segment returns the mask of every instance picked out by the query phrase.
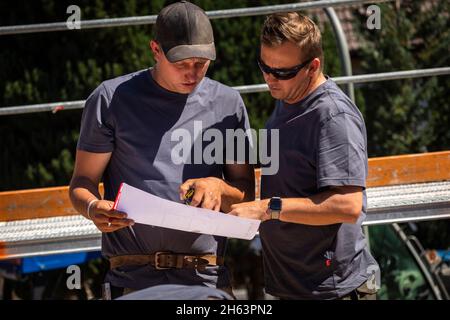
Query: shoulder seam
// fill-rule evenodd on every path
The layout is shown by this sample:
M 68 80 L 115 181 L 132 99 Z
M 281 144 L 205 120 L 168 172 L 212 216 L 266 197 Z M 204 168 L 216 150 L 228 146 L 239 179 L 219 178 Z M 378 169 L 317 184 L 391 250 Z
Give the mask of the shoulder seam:
M 105 95 L 108 101 L 108 105 L 110 103 L 111 99 L 111 98 L 107 89 L 103 81 L 101 84 L 101 86 L 102 86 L 105 93 Z
M 341 115 L 344 114 L 348 115 L 357 119 L 360 120 L 357 116 L 348 112 L 344 111 L 340 111 L 340 112 L 334 114 L 328 115 L 325 119 L 320 122 L 320 128 L 333 118 Z M 326 89 L 326 93 L 327 95 L 334 104 L 337 108 L 338 107 L 335 100 L 332 98 L 330 94 L 328 89 Z

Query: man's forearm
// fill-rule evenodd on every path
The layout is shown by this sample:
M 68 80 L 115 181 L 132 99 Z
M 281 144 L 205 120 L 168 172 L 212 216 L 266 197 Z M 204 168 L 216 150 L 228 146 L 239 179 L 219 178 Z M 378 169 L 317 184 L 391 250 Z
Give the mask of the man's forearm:
M 87 206 L 90 201 L 94 199 L 101 199 L 101 196 L 98 190 L 98 184 L 97 186 L 89 179 L 85 177 L 78 177 L 72 179 L 70 186 L 69 193 L 70 199 L 74 208 L 81 214 L 87 217 Z
M 325 191 L 316 195 L 305 198 L 283 198 L 282 207 L 282 212 L 280 216 L 280 221 L 295 223 L 310 225 L 329 225 L 339 223 L 356 223 L 358 217 L 361 211 L 361 207 L 359 199 L 363 195 L 355 194 L 341 194 L 331 191 Z

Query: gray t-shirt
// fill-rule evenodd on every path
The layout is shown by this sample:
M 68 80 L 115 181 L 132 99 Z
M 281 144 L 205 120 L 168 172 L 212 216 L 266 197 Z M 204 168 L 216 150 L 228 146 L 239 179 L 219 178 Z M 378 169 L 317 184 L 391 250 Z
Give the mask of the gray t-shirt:
M 103 177 L 105 194 L 104 198 L 113 201 L 122 182 L 166 199 L 179 202 L 179 186 L 188 179 L 212 176 L 222 178 L 224 166 L 219 163 L 209 164 L 194 164 L 195 158 L 191 156 L 191 163 L 174 164 L 171 157 L 171 151 L 182 139 L 171 141 L 171 133 L 177 129 L 186 129 L 193 141 L 182 140 L 190 145 L 192 154 L 194 149 L 194 140 L 202 137 L 194 135 L 194 122 L 197 121 L 197 129 L 217 128 L 226 138 L 225 129 L 249 128 L 247 115 L 244 104 L 238 92 L 233 89 L 205 77 L 191 94 L 180 94 L 168 91 L 158 85 L 153 79 L 148 69 L 103 82 L 87 99 L 82 118 L 78 149 L 90 152 L 100 153 L 113 152 Z M 180 253 L 206 253 L 225 255 L 226 238 L 187 232 L 139 224 L 132 227 L 121 229 L 115 232 L 102 234 L 102 252 L 105 257 L 130 254 L 147 254 L 159 251 L 170 251 Z M 119 268 L 108 273 L 107 280 L 116 286 L 138 289 L 160 284 L 182 284 L 224 287 L 229 285 L 228 273 L 225 267 L 209 267 L 204 271 L 181 269 L 157 271 L 152 266 Z M 202 149 L 206 146 L 207 142 L 200 142 Z
M 284 198 L 307 197 L 318 193 L 330 186 L 360 186 L 364 188 L 368 170 L 366 129 L 362 115 L 354 104 L 339 88 L 332 80 L 328 80 L 298 103 L 292 105 L 277 101 L 275 110 L 266 124 L 266 129 L 279 129 L 280 145 L 280 161 L 279 170 L 276 175 L 263 175 L 261 183 L 261 199 L 276 196 Z M 263 246 L 263 253 L 266 287 L 267 293 L 284 298 L 305 299 L 332 299 L 345 295 L 365 282 L 378 266 L 368 250 L 361 226 L 367 207 L 366 194 L 364 190 L 362 212 L 356 224 L 345 223 L 322 226 L 315 226 L 274 221 L 268 221 L 261 224 L 260 233 Z

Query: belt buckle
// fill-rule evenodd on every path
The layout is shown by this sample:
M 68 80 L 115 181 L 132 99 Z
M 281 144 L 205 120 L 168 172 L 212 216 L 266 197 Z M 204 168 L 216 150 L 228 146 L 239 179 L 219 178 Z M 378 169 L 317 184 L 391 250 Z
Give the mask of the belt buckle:
M 154 264 L 155 269 L 160 270 L 164 270 L 171 269 L 171 267 L 161 267 L 160 264 L 160 255 L 169 254 L 171 254 L 171 252 L 164 251 L 160 251 L 155 253 L 155 266 Z

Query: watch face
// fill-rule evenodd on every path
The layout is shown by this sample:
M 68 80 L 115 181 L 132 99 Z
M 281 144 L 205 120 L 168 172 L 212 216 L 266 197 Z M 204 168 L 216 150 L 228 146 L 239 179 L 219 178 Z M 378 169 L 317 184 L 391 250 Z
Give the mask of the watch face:
M 269 208 L 272 210 L 281 211 L 281 199 L 277 197 L 273 197 L 275 198 L 271 198 Z
M 271 212 L 271 219 L 278 220 L 280 219 L 280 211 L 276 211 L 274 210 L 272 211 Z

